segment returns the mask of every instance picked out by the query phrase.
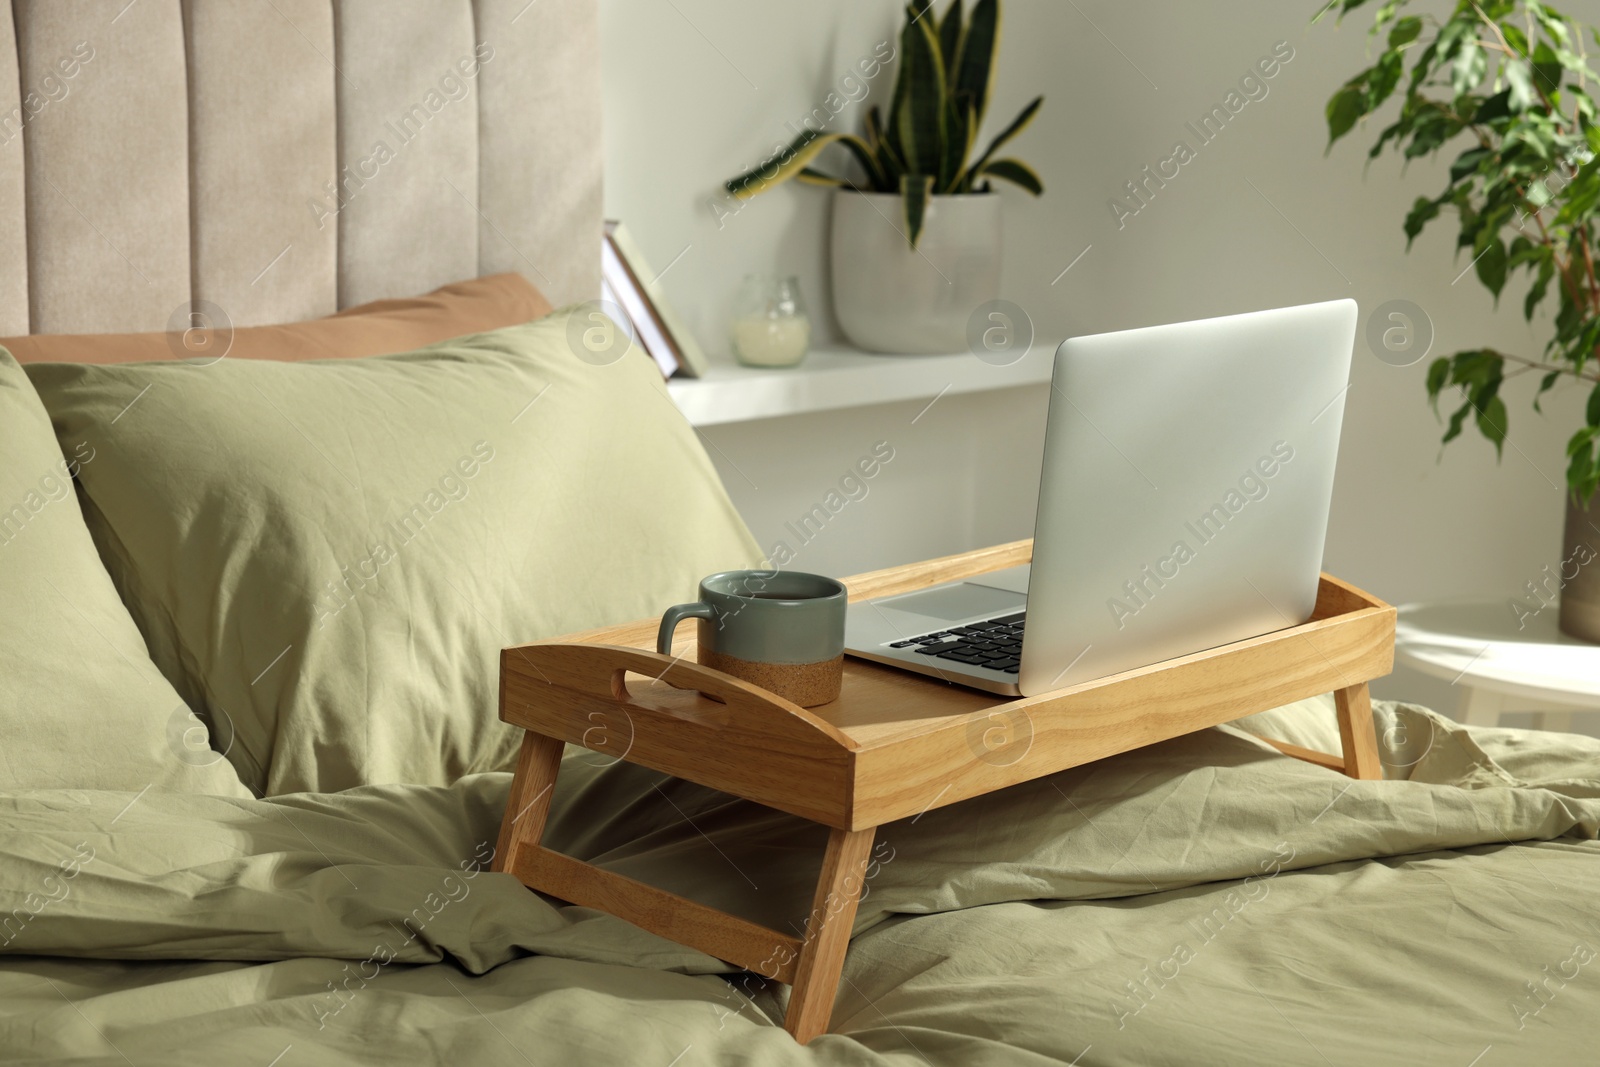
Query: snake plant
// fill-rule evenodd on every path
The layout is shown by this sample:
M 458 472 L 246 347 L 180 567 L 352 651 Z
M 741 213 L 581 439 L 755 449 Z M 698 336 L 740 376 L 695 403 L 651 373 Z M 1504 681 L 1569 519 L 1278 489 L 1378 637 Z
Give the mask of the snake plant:
M 906 236 L 915 249 L 930 196 L 991 192 L 990 179 L 1006 180 L 1037 196 L 1043 192 L 1042 181 L 1025 162 L 995 154 L 1027 126 L 1039 110 L 1044 97 L 1037 97 L 969 163 L 990 97 L 1001 24 L 999 0 L 977 0 L 965 19 L 962 0 L 953 0 L 940 19 L 933 14 L 933 0 L 911 0 L 900 36 L 900 63 L 886 119 L 877 105 L 868 108 L 865 136 L 806 128 L 793 142 L 758 167 L 724 183 L 729 194 L 744 200 L 793 178 L 806 183 L 901 195 Z M 839 178 L 814 169 L 809 164 L 828 146 L 836 142 L 846 148 L 864 173 L 864 181 Z

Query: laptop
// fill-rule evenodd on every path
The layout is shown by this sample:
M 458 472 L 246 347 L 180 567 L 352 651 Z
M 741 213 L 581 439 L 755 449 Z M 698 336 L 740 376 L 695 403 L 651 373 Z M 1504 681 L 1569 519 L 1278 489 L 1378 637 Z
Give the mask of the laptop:
M 1054 359 L 1032 563 L 904 594 L 852 603 L 845 630 L 847 654 L 995 693 L 1033 696 L 1304 623 L 1316 600 L 1357 317 L 1355 301 L 1342 300 L 1068 339 Z

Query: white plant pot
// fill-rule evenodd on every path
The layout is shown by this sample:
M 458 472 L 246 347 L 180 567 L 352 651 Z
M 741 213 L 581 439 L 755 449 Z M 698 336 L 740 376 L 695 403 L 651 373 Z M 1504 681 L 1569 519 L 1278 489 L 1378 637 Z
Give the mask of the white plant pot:
M 832 290 L 835 313 L 847 338 L 857 347 L 872 352 L 906 354 L 954 353 L 968 350 L 968 321 L 979 307 L 999 296 L 1002 248 L 1002 199 L 995 193 L 931 197 L 917 249 L 908 247 L 901 196 L 841 189 L 834 193 L 831 244 Z

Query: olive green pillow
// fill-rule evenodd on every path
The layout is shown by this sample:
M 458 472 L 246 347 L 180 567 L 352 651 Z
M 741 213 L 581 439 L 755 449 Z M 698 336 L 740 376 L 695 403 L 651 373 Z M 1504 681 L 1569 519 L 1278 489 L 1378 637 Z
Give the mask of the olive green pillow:
M 32 384 L 9 353 L 0 348 L 0 790 L 64 787 L 137 791 L 149 788 L 248 797 L 232 767 L 207 745 L 207 732 L 150 660 L 146 646 L 98 556 L 73 491 L 73 476 L 105 458 L 102 441 L 89 434 L 68 435 L 65 456 Z
M 511 766 L 521 734 L 498 722 L 498 660 L 501 647 L 653 614 L 692 596 L 701 575 L 755 564 L 761 556 L 697 439 L 670 399 L 656 367 L 636 351 L 604 366 L 584 361 L 569 310 L 523 325 L 461 338 L 400 355 L 338 361 L 32 365 L 28 368 L 62 441 L 95 440 L 99 455 L 80 475 L 90 527 L 163 672 L 236 737 L 228 753 L 245 782 L 270 795 L 396 781 L 442 784 L 465 774 Z

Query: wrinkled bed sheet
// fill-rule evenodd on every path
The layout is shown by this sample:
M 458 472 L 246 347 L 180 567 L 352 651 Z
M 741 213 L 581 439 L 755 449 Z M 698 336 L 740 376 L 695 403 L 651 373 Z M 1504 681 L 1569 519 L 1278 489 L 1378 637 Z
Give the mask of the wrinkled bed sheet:
M 881 828 L 829 1034 L 801 1048 L 781 1028 L 784 990 L 593 910 L 560 905 L 489 869 L 510 776 L 478 774 L 449 787 L 383 786 L 261 800 L 57 790 L 0 795 L 0 1063 L 267 1064 L 837 1064 L 1592 1064 L 1600 1054 L 1600 741 L 1567 735 L 1464 728 L 1414 705 L 1376 707 L 1388 781 L 1363 783 L 1280 755 L 1255 734 L 1337 749 L 1329 702 L 1314 701 L 1126 754 Z M 824 832 L 797 819 L 576 749 L 564 760 L 547 845 L 779 928 L 796 929 L 809 904 Z

